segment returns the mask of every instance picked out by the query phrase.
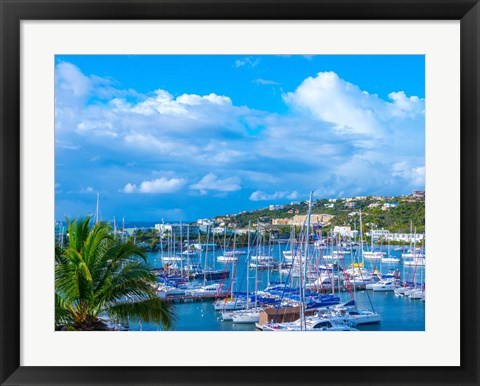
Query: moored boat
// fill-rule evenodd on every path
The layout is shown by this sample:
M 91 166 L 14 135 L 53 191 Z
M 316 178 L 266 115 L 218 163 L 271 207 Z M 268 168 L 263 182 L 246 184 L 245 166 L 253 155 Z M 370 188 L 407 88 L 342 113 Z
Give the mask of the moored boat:
M 380 280 L 379 282 L 372 285 L 372 290 L 375 292 L 381 292 L 394 291 L 396 286 L 394 281 L 392 280 Z

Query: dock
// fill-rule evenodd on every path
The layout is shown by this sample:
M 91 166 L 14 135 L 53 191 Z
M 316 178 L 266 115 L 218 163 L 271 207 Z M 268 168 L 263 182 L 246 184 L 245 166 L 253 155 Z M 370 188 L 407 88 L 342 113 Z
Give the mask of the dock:
M 162 300 L 173 303 L 181 303 L 196 302 L 211 301 L 220 299 L 224 299 L 229 295 L 225 294 L 205 294 L 203 295 L 181 295 L 162 297 L 161 296 Z

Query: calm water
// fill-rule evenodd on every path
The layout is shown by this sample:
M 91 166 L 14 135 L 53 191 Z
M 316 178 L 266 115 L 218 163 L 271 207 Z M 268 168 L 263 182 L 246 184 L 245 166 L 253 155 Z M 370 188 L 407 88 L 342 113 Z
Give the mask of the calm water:
M 354 295 L 360 309 L 371 309 L 373 304 L 374 310 L 382 316 L 382 323 L 357 327 L 361 330 L 374 331 L 423 331 L 425 327 L 425 302 L 404 297 L 396 297 L 393 292 L 356 291 Z M 213 301 L 202 301 L 204 302 L 180 303 L 175 303 L 177 318 L 174 330 L 183 331 L 255 331 L 255 325 L 234 325 L 231 321 L 223 322 L 213 307 Z M 392 269 L 400 269 L 401 278 L 420 283 L 425 281 L 424 267 L 405 267 L 401 264 L 382 264 L 378 261 L 365 261 L 365 268 L 386 273 Z M 249 291 L 253 291 L 255 287 L 255 270 L 246 269 L 246 255 L 241 255 L 238 261 L 233 286 L 235 291 L 247 291 L 247 271 L 249 275 Z M 230 271 L 232 276 L 235 262 L 223 263 L 216 262 L 216 256 L 224 254 L 221 249 L 201 254 L 202 267 L 206 257 L 208 266 L 218 269 L 226 269 Z M 261 291 L 270 282 L 286 281 L 286 275 L 282 276 L 278 273 L 260 269 L 257 273 L 259 283 L 258 287 Z M 145 323 L 131 323 L 129 327 L 133 330 L 160 330 L 156 325 Z M 161 267 L 161 252 L 147 253 L 150 264 L 155 267 Z M 287 245 L 277 244 L 270 249 L 271 254 L 277 261 L 281 259 L 281 250 L 286 249 Z M 352 298 L 349 292 L 340 292 L 341 301 L 347 301 Z M 345 255 L 345 267 L 358 258 L 354 256 Z M 401 256 L 402 251 L 391 248 L 390 255 L 397 257 Z M 231 278 L 224 282 L 225 286 L 230 285 Z M 263 248 L 262 255 L 270 252 Z M 327 250 L 323 254 L 330 254 Z M 255 256 L 255 250 L 251 255 Z

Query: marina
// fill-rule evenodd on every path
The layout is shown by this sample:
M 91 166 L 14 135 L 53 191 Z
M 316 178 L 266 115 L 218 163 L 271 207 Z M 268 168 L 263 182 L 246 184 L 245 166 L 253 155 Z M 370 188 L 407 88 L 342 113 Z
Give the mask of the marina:
M 252 245 L 240 247 L 234 251 L 225 251 L 225 245 L 218 245 L 188 253 L 188 258 L 173 262 L 162 257 L 169 251 L 147 252 L 148 261 L 157 276 L 159 297 L 174 304 L 180 321 L 197 312 L 195 330 L 201 331 L 246 330 L 265 330 L 263 326 L 270 323 L 289 323 L 300 318 L 300 314 L 310 318 L 329 311 L 329 318 L 348 312 L 349 316 L 372 313 L 376 317 L 358 325 L 353 318 L 343 320 L 345 325 L 353 326 L 361 330 L 424 330 L 425 290 L 425 263 L 414 264 L 420 260 L 414 256 L 418 253 L 425 261 L 425 251 L 420 248 L 390 248 L 380 251 L 377 245 L 374 254 L 389 258 L 369 259 L 372 246 L 365 246 L 361 243 L 349 242 L 350 253 L 342 253 L 342 242 L 318 248 L 318 240 L 306 243 L 299 239 L 261 245 L 252 235 Z M 153 325 L 132 323 L 129 329 L 159 329 Z M 192 329 L 191 324 L 178 323 L 175 330 Z M 235 256 L 237 259 L 218 260 L 223 256 Z M 213 281 L 210 272 L 215 272 L 219 279 Z M 192 266 L 198 270 L 192 275 Z
M 200 232 L 190 240 L 190 224 L 179 227 L 179 235 L 173 231 L 166 235 L 159 234 L 157 246 L 136 240 L 137 235 L 152 232 L 148 227 L 133 231 L 129 237 L 137 246 L 143 248 L 148 268 L 157 280 L 151 284 L 158 298 L 171 305 L 177 321 L 172 329 L 179 331 L 327 331 L 423 331 L 425 327 L 425 261 L 424 236 L 413 233 L 409 244 L 393 247 L 381 240 L 374 243 L 371 236 L 369 244 L 364 238 L 360 211 L 360 232 L 353 233 L 356 237 L 324 234 L 320 224 L 310 224 L 311 214 L 305 216 L 306 223 L 299 228 L 291 227 L 289 238 L 274 238 L 275 228 L 249 224 L 244 243 L 238 242 L 235 229 L 228 232 L 224 226 L 223 237 L 215 242 L 215 235 L 208 230 L 202 236 L 206 243 L 201 242 Z M 163 330 L 158 324 L 133 319 L 125 323 L 108 323 L 111 329 L 119 331 Z M 56 228 L 56 240 L 60 247 L 64 242 L 64 225 L 59 223 Z M 123 223 L 120 234 L 114 221 L 114 237 L 120 236 L 120 243 L 127 243 Z

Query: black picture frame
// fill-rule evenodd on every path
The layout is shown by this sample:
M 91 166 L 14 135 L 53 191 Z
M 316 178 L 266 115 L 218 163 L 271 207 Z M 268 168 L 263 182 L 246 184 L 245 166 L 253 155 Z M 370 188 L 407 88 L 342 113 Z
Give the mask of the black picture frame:
M 78 0 L 0 0 L 1 54 L 0 203 L 0 318 L 0 379 L 1 385 L 154 385 L 242 384 L 247 385 L 325 384 L 338 385 L 352 384 L 379 385 L 429 384 L 444 385 L 479 385 L 479 273 L 478 211 L 479 180 L 480 80 L 480 6 L 477 0 L 274 0 L 197 0 L 88 1 Z M 457 367 L 280 367 L 181 367 L 20 367 L 20 164 L 20 20 L 159 20 L 177 19 L 270 20 L 460 20 L 461 28 L 461 278 L 461 365 Z

